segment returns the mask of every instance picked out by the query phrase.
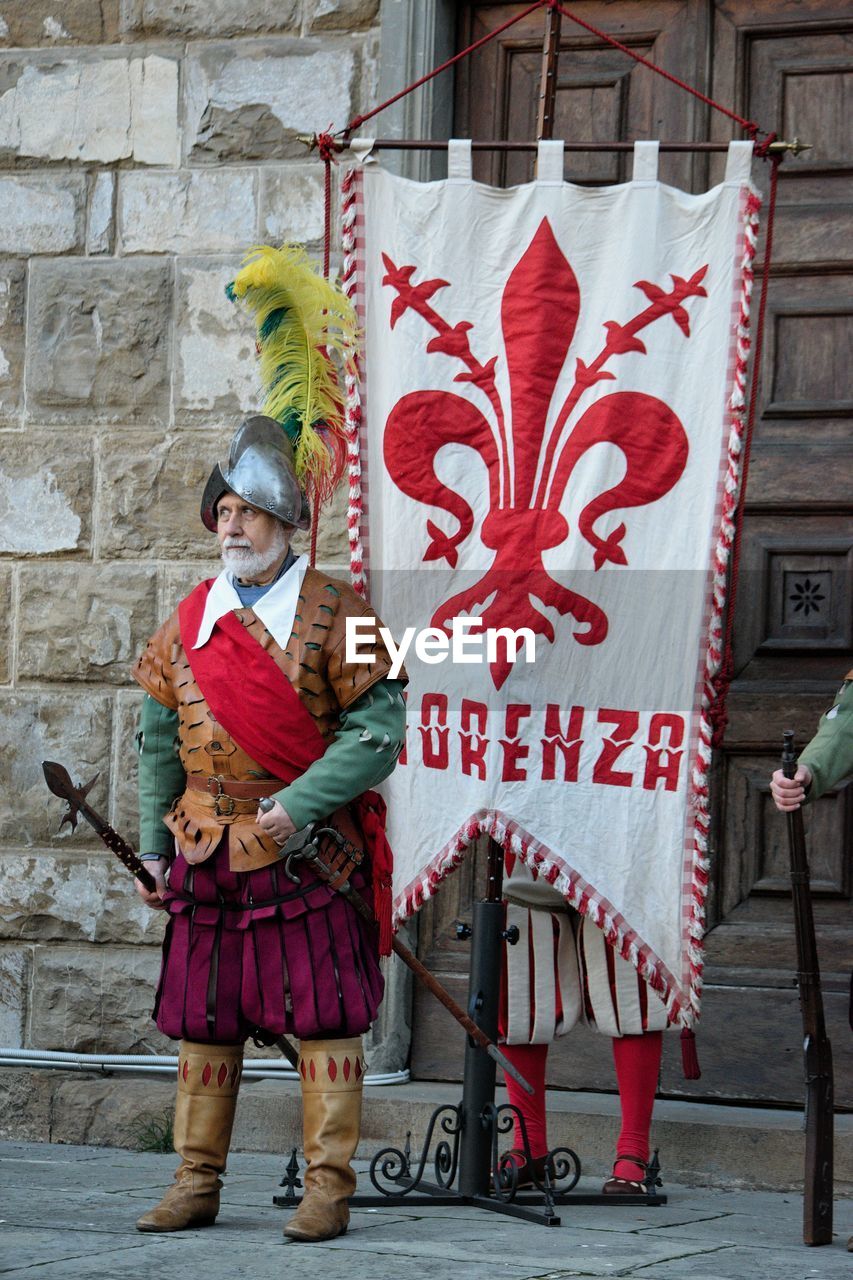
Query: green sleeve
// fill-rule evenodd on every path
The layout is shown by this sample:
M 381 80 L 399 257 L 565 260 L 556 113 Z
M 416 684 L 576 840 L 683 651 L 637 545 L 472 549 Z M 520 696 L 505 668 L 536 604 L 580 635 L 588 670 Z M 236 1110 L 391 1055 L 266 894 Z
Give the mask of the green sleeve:
M 323 755 L 299 778 L 275 797 L 285 808 L 297 831 L 311 822 L 326 818 L 338 808 L 379 783 L 392 772 L 405 741 L 405 703 L 402 695 L 403 681 L 384 679 L 373 686 L 342 713 L 340 727 Z
M 139 852 L 159 853 L 167 857 L 172 857 L 174 839 L 162 820 L 176 798 L 185 789 L 185 773 L 177 752 L 178 712 L 164 706 L 146 693 L 142 706 L 136 742 L 139 759 L 138 773 L 139 783 Z
M 853 680 L 847 680 L 843 685 L 832 707 L 820 720 L 817 733 L 804 749 L 799 758 L 799 763 L 807 765 L 812 775 L 812 782 L 807 793 L 807 801 L 814 801 L 853 771 Z

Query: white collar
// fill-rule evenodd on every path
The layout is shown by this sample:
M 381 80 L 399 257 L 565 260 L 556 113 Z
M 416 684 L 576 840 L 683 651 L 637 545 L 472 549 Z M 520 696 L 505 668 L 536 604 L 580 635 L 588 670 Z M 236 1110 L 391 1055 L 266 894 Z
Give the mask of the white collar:
M 308 556 L 303 554 L 289 568 L 251 608 L 280 646 L 284 649 L 290 638 L 303 578 L 308 565 Z M 192 647 L 198 650 L 209 640 L 216 622 L 230 611 L 244 609 L 233 583 L 233 573 L 224 568 L 209 591 L 197 638 Z

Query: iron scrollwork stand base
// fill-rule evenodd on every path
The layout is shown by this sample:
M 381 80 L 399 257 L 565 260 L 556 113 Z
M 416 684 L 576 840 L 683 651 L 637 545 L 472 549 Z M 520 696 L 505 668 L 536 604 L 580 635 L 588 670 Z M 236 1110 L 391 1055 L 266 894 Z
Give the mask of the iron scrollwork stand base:
M 459 1170 L 464 1101 L 457 1105 L 446 1104 L 432 1113 L 420 1155 L 413 1162 L 410 1131 L 402 1149 L 391 1147 L 380 1150 L 371 1161 L 369 1177 L 378 1194 L 357 1194 L 350 1202 L 353 1207 L 399 1207 L 416 1204 L 449 1205 L 462 1203 L 547 1226 L 560 1226 L 561 1220 L 555 1206 L 584 1205 L 633 1205 L 653 1206 L 666 1204 L 666 1197 L 657 1193 L 661 1183 L 657 1150 L 649 1165 L 643 1193 L 617 1196 L 574 1191 L 582 1174 L 579 1156 L 570 1148 L 554 1148 L 536 1163 L 532 1157 L 523 1116 L 510 1104 L 486 1104 L 479 1121 L 489 1140 L 491 1154 L 489 1183 L 486 1192 L 465 1194 L 452 1186 Z M 515 1149 L 524 1155 L 524 1166 L 500 1152 L 502 1138 L 514 1129 L 522 1145 Z M 430 1156 L 436 1126 L 445 1133 Z M 524 1168 L 524 1182 L 518 1177 Z M 432 1180 L 427 1176 L 431 1166 Z

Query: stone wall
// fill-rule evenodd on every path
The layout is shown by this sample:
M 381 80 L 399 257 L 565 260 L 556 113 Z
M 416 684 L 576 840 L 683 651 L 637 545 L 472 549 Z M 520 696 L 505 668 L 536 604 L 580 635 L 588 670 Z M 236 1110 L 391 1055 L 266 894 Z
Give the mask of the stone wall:
M 197 519 L 201 486 L 242 411 L 258 406 L 250 324 L 223 296 L 242 251 L 255 242 L 296 238 L 321 251 L 323 165 L 308 157 L 296 134 L 342 124 L 377 99 L 379 0 L 0 0 L 0 569 L 0 628 L 0 1046 L 89 1051 L 171 1051 L 148 1020 L 163 918 L 140 905 L 127 874 L 85 824 L 56 833 L 63 806 L 47 793 L 40 767 L 43 758 L 63 761 L 79 782 L 98 775 L 90 796 L 93 805 L 136 842 L 134 728 L 140 698 L 127 670 L 145 639 L 186 590 L 216 567 L 213 541 Z M 347 576 L 341 495 L 322 525 L 318 562 Z

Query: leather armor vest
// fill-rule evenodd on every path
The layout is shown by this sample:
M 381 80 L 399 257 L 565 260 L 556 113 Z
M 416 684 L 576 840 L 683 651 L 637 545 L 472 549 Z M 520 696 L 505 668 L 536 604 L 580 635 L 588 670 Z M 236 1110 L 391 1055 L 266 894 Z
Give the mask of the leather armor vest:
M 237 618 L 287 677 L 325 740 L 334 736 L 342 712 L 373 684 L 387 676 L 392 661 L 380 640 L 372 649 L 360 641 L 360 653 L 374 652 L 375 663 L 347 663 L 345 659 L 345 625 L 347 616 L 374 616 L 368 605 L 347 585 L 310 569 L 305 574 L 290 637 L 283 650 L 250 607 L 234 610 Z M 216 720 L 195 679 L 181 639 L 177 610 L 150 640 L 131 672 L 140 685 L 160 703 L 178 712 L 180 757 L 186 774 L 223 783 L 270 783 L 269 795 L 285 786 L 254 761 Z M 231 798 L 213 781 L 204 789 L 185 789 L 164 819 L 188 863 L 202 863 L 218 847 L 226 827 L 230 828 L 229 863 L 232 871 L 249 871 L 268 865 L 279 858 L 279 846 L 255 823 L 259 799 Z

